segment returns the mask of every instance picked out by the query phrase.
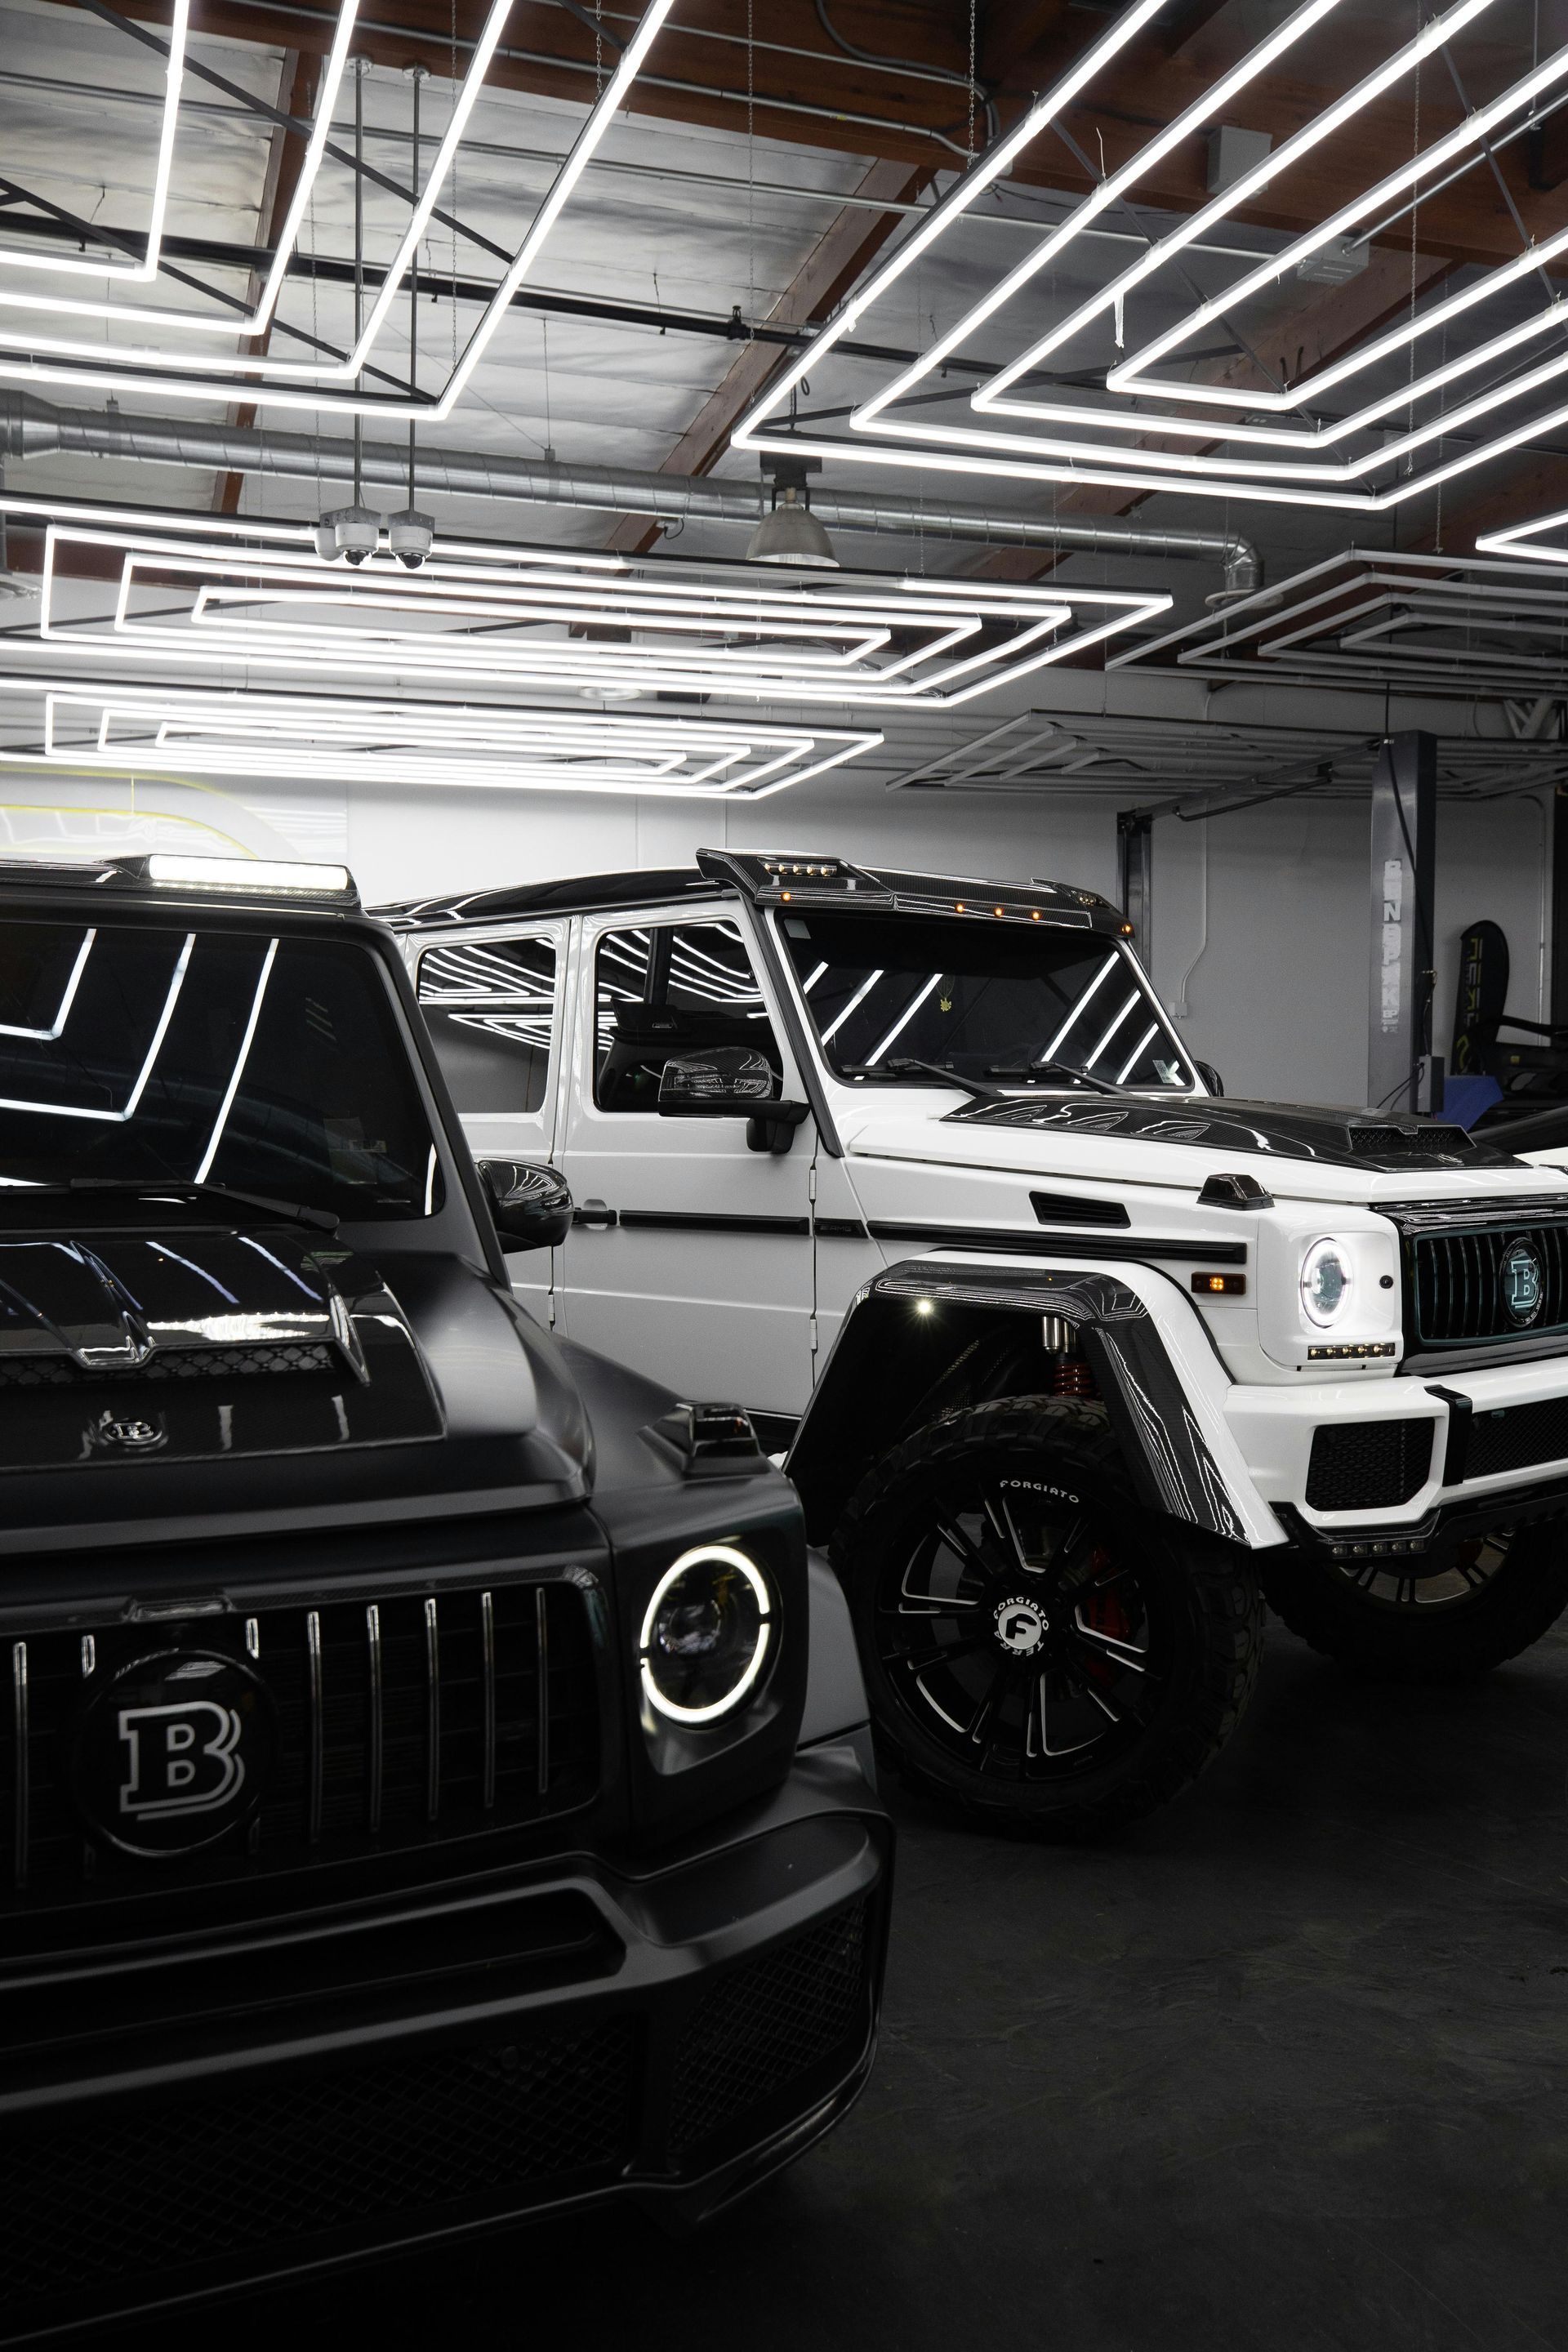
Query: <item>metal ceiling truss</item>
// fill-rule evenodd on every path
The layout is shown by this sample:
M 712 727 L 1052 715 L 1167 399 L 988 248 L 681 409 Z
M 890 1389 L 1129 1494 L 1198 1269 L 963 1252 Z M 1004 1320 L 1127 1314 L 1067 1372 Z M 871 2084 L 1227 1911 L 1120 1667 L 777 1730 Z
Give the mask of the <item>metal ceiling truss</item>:
M 384 549 L 353 572 L 321 562 L 304 528 L 275 525 L 261 547 L 248 526 L 195 541 L 171 515 L 158 530 L 52 522 L 45 535 L 36 637 L 9 637 L 12 656 L 58 667 L 62 660 L 330 677 L 337 682 L 443 681 L 484 691 L 561 689 L 625 698 L 674 693 L 727 699 L 933 710 L 955 709 L 1102 645 L 1170 609 L 1165 594 L 855 572 L 798 574 L 741 564 L 438 541 L 423 568 L 408 572 Z M 102 613 L 86 615 L 60 604 L 60 571 L 110 578 Z
M 1473 561 L 1352 548 L 1255 594 L 1109 659 L 1107 668 L 1170 663 L 1209 678 L 1301 682 L 1464 698 L 1554 698 L 1568 694 L 1568 582 L 1557 583 L 1526 562 Z
M 1499 0 L 1458 0 L 1394 50 L 1352 89 L 1318 110 L 1205 206 L 1162 230 L 1116 275 L 1078 303 L 1042 302 L 1042 278 L 1108 211 L 1142 226 L 1133 205 L 1148 175 L 1179 143 L 1234 117 L 1235 103 L 1345 3 L 1307 0 L 1078 204 L 920 354 L 848 411 L 846 429 L 826 435 L 796 407 L 807 372 L 819 384 L 828 351 L 866 326 L 923 257 L 935 257 L 987 190 L 1040 143 L 1059 137 L 1080 159 L 1067 117 L 1093 100 L 1095 81 L 1157 14 L 1161 0 L 1138 0 L 944 198 L 741 421 L 734 446 L 1044 483 L 1196 495 L 1372 513 L 1391 509 L 1568 421 L 1568 305 L 1544 270 L 1568 254 L 1568 226 L 1461 281 L 1289 383 L 1272 377 L 1246 342 L 1246 303 L 1294 282 L 1326 249 L 1369 243 L 1455 171 L 1476 162 L 1568 89 L 1568 45 L 1540 59 L 1501 93 L 1470 107 L 1454 46 Z M 1308 231 L 1246 267 L 1204 263 L 1209 293 L 1188 272 L 1195 247 L 1390 93 L 1409 95 L 1416 126 L 1413 152 Z M 1435 61 L 1448 67 L 1466 112 L 1455 128 L 1421 139 L 1416 77 Z M 1002 362 L 974 389 L 936 390 L 954 355 L 989 343 Z M 1253 368 L 1202 377 L 1217 327 Z M 1063 394 L 1059 373 L 1080 369 L 1082 389 Z
M 1383 735 L 1223 720 L 1167 719 L 1136 714 L 1063 716 L 1032 710 L 890 780 L 891 790 L 1079 791 L 1156 792 L 1171 795 L 1141 813 L 1200 818 L 1265 801 L 1304 793 L 1362 797 L 1370 788 L 1384 740 Z M 1455 736 L 1436 737 L 1438 790 L 1447 798 L 1471 800 L 1498 798 L 1546 786 L 1568 787 L 1568 741 Z

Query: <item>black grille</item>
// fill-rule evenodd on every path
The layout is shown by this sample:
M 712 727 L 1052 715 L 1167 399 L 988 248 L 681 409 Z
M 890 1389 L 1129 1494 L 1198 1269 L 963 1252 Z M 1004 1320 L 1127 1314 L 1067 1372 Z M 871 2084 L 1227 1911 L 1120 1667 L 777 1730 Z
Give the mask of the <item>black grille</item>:
M 1405 1505 L 1420 1488 L 1429 1475 L 1435 1423 L 1425 1417 L 1321 1426 L 1314 1433 L 1305 1497 L 1310 1507 L 1321 1511 L 1373 1510 Z
M 671 2152 L 678 2157 L 806 2073 L 867 2029 L 870 1927 L 864 1898 L 832 1915 L 795 1938 L 754 1960 L 741 1963 L 714 1983 L 689 2021 L 679 2044 L 670 2137 Z
M 1500 1225 L 1469 1231 L 1421 1234 L 1414 1238 L 1413 1339 L 1418 1348 L 1448 1347 L 1497 1340 L 1534 1339 L 1568 1326 L 1568 1226 L 1558 1224 Z M 1507 1311 L 1501 1269 L 1506 1254 L 1521 1240 L 1532 1245 L 1542 1268 L 1542 1293 L 1538 1309 L 1527 1325 L 1520 1326 Z
M 1465 1460 L 1465 1477 L 1478 1478 L 1568 1457 L 1568 1398 L 1555 1398 L 1490 1412 L 1479 1412 L 1472 1417 Z
M 578 1807 L 595 1793 L 598 1773 L 598 1710 L 593 1651 L 582 1591 L 570 1583 L 498 1583 L 493 1588 L 261 1610 L 174 1626 L 115 1624 L 89 1633 L 52 1632 L 9 1642 L 5 1650 L 5 1737 L 0 1741 L 0 1916 L 57 1900 L 94 1902 L 321 1861 L 335 1862 L 543 1820 Z M 277 1749 L 260 1811 L 217 1843 L 180 1860 L 140 1861 L 88 1836 L 67 1782 L 76 1711 L 121 1666 L 147 1654 L 181 1647 L 228 1653 L 250 1665 L 267 1682 L 277 1720 Z
M 411 2231 L 422 2214 L 437 2220 L 544 2181 L 590 2181 L 622 2164 L 629 2151 L 637 2068 L 636 2029 L 626 2021 L 321 2073 L 256 2091 L 231 2080 L 222 2094 L 160 2110 L 136 2101 L 113 2119 L 98 2108 L 85 2125 L 29 2128 L 0 2148 L 0 2305 L 13 2322 L 45 2299 L 168 2281 L 169 2273 L 273 2249 L 305 2258 L 334 2232 L 363 2233 L 382 2221 Z
M 273 1341 L 240 1346 L 208 1347 L 161 1351 L 130 1372 L 125 1367 L 83 1367 L 68 1357 L 28 1355 L 0 1357 L 0 1387 L 79 1386 L 108 1381 L 137 1382 L 311 1372 L 342 1372 L 345 1360 L 330 1343 Z

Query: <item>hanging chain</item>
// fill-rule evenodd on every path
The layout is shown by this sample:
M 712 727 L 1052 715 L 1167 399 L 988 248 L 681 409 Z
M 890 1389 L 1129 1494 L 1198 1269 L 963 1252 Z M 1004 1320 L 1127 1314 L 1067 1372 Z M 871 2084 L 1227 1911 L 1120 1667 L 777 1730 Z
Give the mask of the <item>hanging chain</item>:
M 746 24 L 748 226 L 748 316 L 754 319 L 756 310 L 754 116 L 754 0 L 747 0 Z
M 972 163 L 976 154 L 977 40 L 977 20 L 978 0 L 970 0 L 969 17 L 969 58 L 968 62 L 969 88 L 967 144 Z

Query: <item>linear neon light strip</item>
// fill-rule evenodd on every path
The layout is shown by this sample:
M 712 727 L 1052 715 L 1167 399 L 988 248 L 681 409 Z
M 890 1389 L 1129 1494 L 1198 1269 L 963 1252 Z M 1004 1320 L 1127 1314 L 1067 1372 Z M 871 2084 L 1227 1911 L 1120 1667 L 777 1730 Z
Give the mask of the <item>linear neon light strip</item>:
M 655 557 L 605 577 L 553 551 L 508 551 L 507 562 L 455 562 L 444 547 L 414 575 L 385 557 L 346 577 L 300 548 L 216 549 L 142 532 L 51 524 L 46 534 L 37 642 L 15 646 L 18 656 L 231 666 L 348 678 L 462 679 L 464 685 L 697 690 L 728 698 L 954 709 L 1169 611 L 1171 598 L 1152 593 L 959 583 L 847 575 L 841 583 L 761 589 L 741 577 Z M 122 559 L 113 613 L 100 634 L 55 617 L 58 550 L 70 545 L 120 553 Z M 164 593 L 171 576 L 192 600 L 183 619 L 139 618 L 132 603 L 138 589 Z M 513 623 L 524 633 L 514 646 L 459 634 L 468 622 Z M 650 641 L 610 644 L 579 634 L 587 624 L 637 630 Z M 539 636 L 528 625 L 555 626 L 559 636 Z
M 236 776 L 371 779 L 447 786 L 742 799 L 760 798 L 843 765 L 882 743 L 876 731 L 630 716 L 588 710 L 258 694 L 0 677 L 0 696 L 26 696 L 42 707 L 42 751 L 0 751 L 0 763 L 33 769 L 53 764 Z
M 1542 535 L 1553 530 L 1568 530 L 1568 508 L 1479 536 L 1476 544 L 1480 553 L 1509 557 L 1555 567 L 1568 566 L 1568 547 L 1542 543 Z
M 0 266 L 37 271 L 58 271 L 128 283 L 147 283 L 157 275 L 170 187 L 179 100 L 189 26 L 190 0 L 174 0 L 164 79 L 165 86 L 145 254 L 139 261 L 113 262 L 83 256 L 60 256 L 0 247 Z
M 738 446 L 855 457 L 880 464 L 918 463 L 942 471 L 1140 488 L 1169 488 L 1286 503 L 1378 510 L 1428 489 L 1563 419 L 1562 409 L 1382 491 L 1347 487 L 1563 375 L 1568 357 L 1553 358 L 1356 461 L 1335 466 L 1244 460 L 1227 453 L 1107 448 L 1085 435 L 1136 433 L 1290 448 L 1306 457 L 1409 406 L 1558 326 L 1568 306 L 1556 299 L 1542 312 L 1327 428 L 1242 425 L 1142 409 L 1131 415 L 1005 396 L 1022 376 L 1108 310 L 1121 319 L 1129 292 L 1376 98 L 1495 1 L 1463 0 L 1208 206 L 1179 225 L 973 395 L 971 408 L 1073 425 L 1078 438 L 1053 439 L 886 414 L 1066 247 L 1110 197 L 1137 179 L 1169 146 L 1172 135 L 1222 110 L 1223 100 L 1326 11 L 1304 8 L 1104 184 L 919 360 L 852 414 L 848 439 L 766 432 L 792 387 L 901 275 L 905 247 L 788 370 L 737 430 Z M 1566 47 L 1423 152 L 1216 297 L 1181 319 L 1106 376 L 1110 394 L 1279 415 L 1442 328 L 1568 247 L 1568 236 L 1552 238 L 1284 394 L 1152 378 L 1149 368 L 1246 296 L 1272 282 L 1410 185 L 1417 184 L 1568 77 Z M 926 226 L 922 250 L 947 230 L 983 191 L 961 182 Z M 1031 136 L 1053 119 L 1079 85 L 1076 76 L 1035 110 Z M 875 431 L 904 446 L 879 449 L 866 437 Z
M 225 362 L 226 373 L 190 354 L 146 352 L 118 365 L 102 365 L 100 346 L 80 342 L 55 359 L 0 358 L 0 377 L 115 390 L 154 374 L 163 394 L 183 399 L 226 399 L 238 392 L 259 407 L 308 408 L 342 415 L 374 414 L 384 421 L 425 419 L 437 423 L 451 414 L 517 290 L 532 268 L 568 199 L 621 106 L 675 0 L 651 0 L 578 132 L 531 222 L 521 246 L 501 278 L 441 393 L 433 399 L 369 397 L 335 385 L 334 379 L 353 376 L 368 357 L 376 334 L 402 291 L 402 278 L 410 262 L 510 14 L 511 0 L 496 0 L 476 47 L 455 112 L 393 266 L 388 269 L 363 333 L 347 361 L 327 364 L 276 362 L 268 357 L 239 355 Z
M 350 45 L 361 0 L 344 0 L 323 74 L 312 131 L 290 205 L 275 242 L 273 259 L 258 299 L 247 316 L 227 311 L 195 313 L 160 309 L 153 312 L 125 304 L 11 290 L 0 283 L 0 307 L 95 318 L 107 322 L 154 323 L 159 330 L 217 332 L 245 338 L 265 332 L 271 320 L 314 189 L 332 121 L 338 90 L 349 60 Z M 74 348 L 43 341 L 24 346 L 36 352 Z M 0 325 L 0 348 L 16 344 L 20 338 Z M 12 255 L 0 251 L 0 261 L 11 260 Z

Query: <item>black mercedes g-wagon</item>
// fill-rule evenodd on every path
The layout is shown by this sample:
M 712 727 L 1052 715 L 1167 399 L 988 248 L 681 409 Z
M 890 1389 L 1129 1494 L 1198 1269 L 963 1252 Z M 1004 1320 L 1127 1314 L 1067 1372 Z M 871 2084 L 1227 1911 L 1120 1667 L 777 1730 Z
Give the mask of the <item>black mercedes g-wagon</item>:
M 809 1561 L 793 1490 L 761 1454 L 743 1414 L 688 1404 L 593 1356 L 559 1348 L 512 1299 L 503 1252 L 557 1239 L 572 1206 L 553 1177 L 468 1157 L 391 937 L 365 918 L 342 869 L 157 856 L 85 866 L 0 866 L 0 2333 L 10 2337 L 542 2211 L 617 2198 L 697 2219 L 806 2147 L 846 2110 L 870 2066 L 884 1939 L 889 1833 L 866 1774 L 865 1703 L 837 1583 Z

